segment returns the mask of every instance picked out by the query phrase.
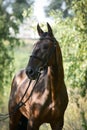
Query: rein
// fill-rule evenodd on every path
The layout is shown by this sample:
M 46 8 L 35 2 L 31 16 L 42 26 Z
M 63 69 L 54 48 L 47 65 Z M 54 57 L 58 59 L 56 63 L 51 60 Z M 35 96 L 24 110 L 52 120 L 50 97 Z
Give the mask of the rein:
M 28 98 L 23 102 L 23 100 L 29 88 L 32 81 L 31 79 L 30 81 L 27 88 L 26 88 L 25 92 L 22 97 L 18 104 L 16 105 L 13 111 L 13 112 L 5 114 L 1 114 L 0 112 L 0 121 L 3 121 L 12 116 L 23 106 L 25 105 L 25 104 L 30 98 L 32 94 L 37 83 L 41 74 L 39 71 L 38 76 L 32 90 Z

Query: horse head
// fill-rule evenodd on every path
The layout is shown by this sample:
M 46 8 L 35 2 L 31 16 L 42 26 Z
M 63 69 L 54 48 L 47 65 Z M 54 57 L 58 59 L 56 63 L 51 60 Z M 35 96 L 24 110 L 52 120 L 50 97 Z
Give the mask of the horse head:
M 55 53 L 57 41 L 56 40 L 54 37 L 52 29 L 50 25 L 49 24 L 48 22 L 47 25 L 48 31 L 46 32 L 44 32 L 40 27 L 38 23 L 37 27 L 37 31 L 40 37 L 40 38 L 34 45 L 34 47 L 31 55 L 27 66 L 26 68 L 26 72 L 27 76 L 31 79 L 36 79 L 40 71 L 45 69 L 49 66 L 55 65 L 56 63 L 56 53 Z

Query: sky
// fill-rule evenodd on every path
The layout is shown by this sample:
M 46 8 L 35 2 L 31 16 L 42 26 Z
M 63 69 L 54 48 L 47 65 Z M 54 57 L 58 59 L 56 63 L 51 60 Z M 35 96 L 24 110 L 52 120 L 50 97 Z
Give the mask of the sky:
M 36 17 L 37 21 L 35 22 L 40 24 L 41 23 L 47 23 L 47 22 L 51 23 L 52 22 L 51 19 L 46 17 L 44 10 L 44 6 L 47 6 L 48 4 L 47 0 L 35 0 L 34 7 L 34 14 L 32 14 Z M 20 28 L 20 35 L 21 33 L 20 37 L 25 37 L 25 38 L 29 37 L 29 36 L 33 38 L 37 37 L 37 35 L 33 33 L 33 32 L 28 29 L 27 24 L 23 24 Z M 28 23 L 29 25 L 29 22 Z
M 49 21 L 49 20 L 50 19 L 46 18 L 44 10 L 44 7 L 48 5 L 48 0 L 33 0 L 35 1 L 34 4 L 34 14 L 36 17 L 38 22 L 42 22 Z M 10 8 L 10 5 L 7 9 L 7 10 L 10 14 L 12 12 L 12 8 Z M 5 6 L 5 1 L 4 4 Z M 8 1 L 9 1 L 10 0 L 8 0 Z
M 44 22 L 50 21 L 48 20 L 50 19 L 46 18 L 44 10 L 44 6 L 47 6 L 48 4 L 47 0 L 35 0 L 34 9 L 34 15 L 36 16 L 39 23 Z
M 35 0 L 34 7 L 34 14 L 33 14 L 36 18 L 37 19 L 36 23 L 40 23 L 38 24 L 43 23 L 49 22 L 50 23 L 51 23 L 51 19 L 46 17 L 44 10 L 44 7 L 48 5 L 48 1 L 47 3 L 48 0 Z M 35 37 L 35 34 L 31 31 L 28 29 L 28 25 L 29 23 L 27 20 L 27 23 L 25 23 L 20 26 L 20 30 L 18 36 L 19 37 L 26 38 L 30 36 L 31 37 Z M 9 11 L 11 11 L 10 8 Z

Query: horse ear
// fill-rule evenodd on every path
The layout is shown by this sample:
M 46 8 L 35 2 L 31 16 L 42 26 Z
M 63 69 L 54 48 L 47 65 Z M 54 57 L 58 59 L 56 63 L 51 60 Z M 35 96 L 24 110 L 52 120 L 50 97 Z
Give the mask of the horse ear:
M 44 33 L 42 29 L 40 27 L 38 23 L 37 25 L 37 30 L 40 37 L 43 33 Z
M 52 28 L 51 27 L 47 21 L 47 26 L 49 35 L 52 36 L 53 36 Z

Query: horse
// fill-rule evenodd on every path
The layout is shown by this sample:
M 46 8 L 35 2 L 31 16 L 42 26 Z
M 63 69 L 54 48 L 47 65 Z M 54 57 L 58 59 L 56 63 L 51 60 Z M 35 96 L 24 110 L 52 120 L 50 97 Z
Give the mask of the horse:
M 68 104 L 68 95 L 64 79 L 64 72 L 62 56 L 61 50 L 58 42 L 54 36 L 53 31 L 49 23 L 47 23 L 47 32 L 44 32 L 41 28 L 39 24 L 37 24 L 37 31 L 40 37 L 36 42 L 33 47 L 33 49 L 27 65 L 24 69 L 20 71 L 16 74 L 15 75 L 12 82 L 8 108 L 9 108 L 9 115 L 14 112 L 14 110 L 17 105 L 20 102 L 21 98 L 23 103 L 26 99 L 26 102 L 11 116 L 9 116 L 9 130 L 39 130 L 39 127 L 44 123 L 49 123 L 52 129 L 53 130 L 61 130 L 63 129 L 64 121 L 64 114 Z M 31 79 L 31 82 L 28 90 L 27 88 L 28 84 Z M 26 92 L 25 96 L 24 94 L 25 90 Z M 38 80 L 36 84 L 36 82 L 37 78 Z

